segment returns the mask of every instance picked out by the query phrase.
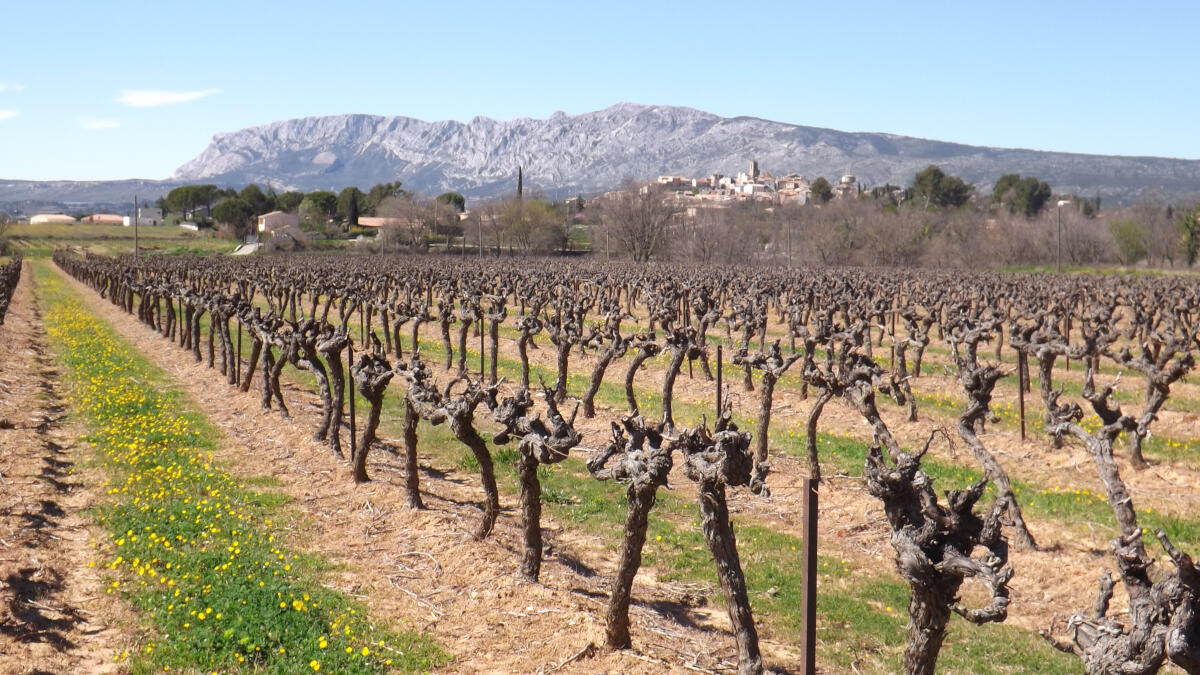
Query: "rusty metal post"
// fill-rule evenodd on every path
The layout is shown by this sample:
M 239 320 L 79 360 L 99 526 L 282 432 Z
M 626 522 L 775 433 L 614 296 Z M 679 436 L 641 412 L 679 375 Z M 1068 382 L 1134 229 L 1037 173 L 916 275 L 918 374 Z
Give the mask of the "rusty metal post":
M 889 369 L 894 372 L 895 368 L 896 346 L 896 326 L 895 328 L 897 310 L 895 305 L 898 305 L 898 298 L 893 301 L 893 305 L 890 319 L 891 329 L 891 333 L 890 337 L 891 341 L 890 358 L 890 364 Z
M 1023 442 L 1026 438 L 1026 429 L 1025 396 L 1028 376 L 1027 367 L 1027 354 L 1023 351 L 1018 351 L 1018 362 L 1017 366 L 1018 376 L 1018 393 L 1020 425 L 1020 437 Z
M 242 323 L 239 316 L 238 323 L 236 359 L 236 368 L 235 385 L 240 385 L 242 380 L 241 365 L 242 337 Z
M 355 383 L 352 371 L 353 361 L 353 352 L 352 341 L 348 341 L 347 348 L 347 373 L 349 401 L 349 430 L 350 458 L 352 462 L 356 455 L 356 435 L 355 412 L 355 394 L 356 392 Z
M 716 420 L 720 419 L 722 403 L 722 346 L 718 344 L 717 351 L 716 396 Z
M 1065 320 L 1065 339 L 1068 347 L 1070 343 L 1070 336 L 1072 327 L 1070 314 L 1068 313 Z M 1068 351 L 1068 354 L 1065 358 L 1065 371 L 1070 372 L 1071 362 Z
M 816 623 L 817 551 L 818 487 L 820 483 L 811 476 L 807 476 L 802 479 L 804 497 L 802 529 L 803 533 L 802 586 L 802 599 L 801 632 L 803 636 L 801 648 L 801 658 L 804 673 L 810 674 L 815 673 Z

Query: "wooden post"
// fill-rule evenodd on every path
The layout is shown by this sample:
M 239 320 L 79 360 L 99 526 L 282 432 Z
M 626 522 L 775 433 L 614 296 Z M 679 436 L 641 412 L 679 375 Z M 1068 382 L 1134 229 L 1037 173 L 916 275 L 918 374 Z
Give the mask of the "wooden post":
M 1025 396 L 1028 375 L 1027 370 L 1027 356 L 1025 352 L 1018 350 L 1018 362 L 1017 366 L 1018 374 L 1018 395 L 1019 403 L 1020 433 L 1021 439 L 1023 442 L 1026 438 Z
M 479 358 L 480 368 L 480 378 L 481 384 L 484 380 L 485 366 L 485 354 L 484 335 L 484 331 L 480 330 L 479 338 L 480 348 L 480 354 Z M 480 320 L 481 329 L 484 320 Z
M 802 479 L 804 502 L 802 520 L 803 541 L 802 578 L 802 602 L 801 631 L 803 638 L 801 649 L 802 672 L 810 674 L 815 672 L 817 557 L 818 482 L 811 476 L 807 476 Z

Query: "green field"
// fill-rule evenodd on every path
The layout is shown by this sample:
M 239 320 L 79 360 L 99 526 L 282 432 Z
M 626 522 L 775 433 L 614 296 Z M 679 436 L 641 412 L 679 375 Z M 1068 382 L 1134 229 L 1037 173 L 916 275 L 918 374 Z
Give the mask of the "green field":
M 112 254 L 131 253 L 134 249 L 134 228 L 113 225 L 66 224 L 11 225 L 6 234 L 14 250 L 23 252 L 26 256 L 49 256 L 55 249 L 69 247 L 85 248 L 96 253 Z M 172 254 L 183 253 L 227 253 L 234 250 L 236 242 L 218 237 L 214 231 L 193 232 L 176 226 L 138 227 L 138 245 L 143 252 Z

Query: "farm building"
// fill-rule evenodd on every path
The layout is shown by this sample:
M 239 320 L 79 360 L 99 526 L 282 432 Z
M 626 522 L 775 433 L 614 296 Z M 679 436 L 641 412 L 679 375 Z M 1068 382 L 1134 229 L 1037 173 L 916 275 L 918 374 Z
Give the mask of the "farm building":
M 76 222 L 74 217 L 63 214 L 37 214 L 30 218 L 30 224 L 72 224 Z
M 125 218 L 119 215 L 111 214 L 92 214 L 81 219 L 81 223 L 92 224 L 117 225 L 124 225 Z

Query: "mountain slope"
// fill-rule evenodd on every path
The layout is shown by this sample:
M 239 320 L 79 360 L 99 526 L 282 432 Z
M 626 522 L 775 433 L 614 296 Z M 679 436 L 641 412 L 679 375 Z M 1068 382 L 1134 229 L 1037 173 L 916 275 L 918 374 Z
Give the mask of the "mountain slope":
M 1200 161 L 1142 157 L 1117 157 L 970 146 L 880 133 L 854 133 L 789 124 L 748 117 L 725 118 L 691 108 L 623 103 L 598 111 L 573 116 L 558 112 L 546 119 L 443 121 L 429 122 L 400 116 L 346 115 L 293 119 L 215 135 L 210 145 L 161 184 L 164 192 L 175 184 L 202 181 L 237 187 L 253 182 L 282 189 L 340 189 L 351 184 L 363 187 L 399 179 L 408 187 L 429 195 L 452 189 L 476 198 L 512 194 L 519 166 L 524 166 L 525 186 L 553 197 L 610 190 L 627 178 L 645 179 L 666 173 L 693 176 L 744 171 L 750 159 L 777 176 L 794 171 L 809 177 L 854 174 L 866 185 L 909 185 L 915 172 L 932 163 L 985 189 L 1006 172 L 1033 175 L 1050 183 L 1056 192 L 1103 196 L 1106 203 L 1129 203 L 1149 187 L 1174 200 L 1200 195 Z M 0 201 L 18 198 L 30 185 L 0 183 Z M 103 188 L 97 185 L 70 191 L 77 198 Z
M 409 187 L 429 194 L 453 189 L 475 197 L 496 196 L 514 191 L 518 166 L 523 166 L 526 184 L 554 196 L 607 190 L 628 178 L 647 178 L 662 174 L 702 175 L 742 171 L 751 158 L 776 175 L 794 171 L 808 176 L 854 174 L 865 184 L 910 184 L 913 174 L 932 162 L 976 185 L 989 185 L 1004 173 L 1017 172 L 1046 180 L 1058 191 L 1101 195 L 1111 201 L 1131 201 L 1145 188 L 1157 188 L 1173 198 L 1200 192 L 1200 161 L 1155 158 L 1098 156 L 969 146 L 879 133 L 853 133 L 781 123 L 749 117 L 724 118 L 690 108 L 625 104 L 575 116 L 559 112 L 546 119 L 521 118 L 501 121 L 479 116 L 467 123 L 453 121 L 426 122 L 406 117 L 346 115 L 288 120 L 215 136 L 209 148 L 176 171 L 175 181 L 213 180 L 235 184 L 253 182 L 306 189 L 364 186 L 399 178 Z

